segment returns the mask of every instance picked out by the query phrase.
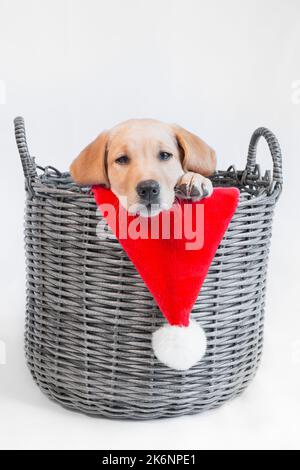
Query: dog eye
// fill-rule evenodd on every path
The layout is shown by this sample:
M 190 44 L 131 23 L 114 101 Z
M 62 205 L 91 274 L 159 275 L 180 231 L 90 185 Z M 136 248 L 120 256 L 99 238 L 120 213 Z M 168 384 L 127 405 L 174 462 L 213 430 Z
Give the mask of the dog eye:
M 127 164 L 129 161 L 129 157 L 127 155 L 123 155 L 121 156 L 115 160 L 116 163 L 122 165 Z
M 161 151 L 159 154 L 159 160 L 164 161 L 165 161 L 169 160 L 172 156 L 172 154 L 168 152 L 164 151 Z

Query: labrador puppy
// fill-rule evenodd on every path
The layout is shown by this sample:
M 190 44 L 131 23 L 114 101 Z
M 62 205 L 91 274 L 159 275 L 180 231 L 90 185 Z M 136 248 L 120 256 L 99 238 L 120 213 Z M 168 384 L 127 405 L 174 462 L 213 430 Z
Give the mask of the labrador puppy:
M 212 194 L 212 182 L 206 177 L 214 173 L 216 165 L 215 151 L 197 136 L 176 125 L 171 125 L 152 119 L 133 119 L 122 123 L 107 131 L 103 131 L 96 139 L 85 148 L 73 162 L 70 168 L 71 176 L 76 183 L 83 186 L 99 184 L 110 188 L 119 199 L 122 205 L 129 213 L 144 216 L 153 216 L 164 210 L 170 209 L 176 197 L 197 201 Z

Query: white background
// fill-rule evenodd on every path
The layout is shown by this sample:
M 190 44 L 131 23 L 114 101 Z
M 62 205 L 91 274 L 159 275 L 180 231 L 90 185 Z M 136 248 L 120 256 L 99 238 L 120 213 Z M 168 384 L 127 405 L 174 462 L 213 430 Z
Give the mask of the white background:
M 6 348 L 6 359 L 0 367 L 0 448 L 82 448 L 115 449 L 286 448 L 300 448 L 299 420 L 300 416 L 299 213 L 300 37 L 300 4 L 299 0 L 43 0 L 0 0 L 0 68 L 1 256 L 0 339 Z M 242 396 L 215 411 L 196 416 L 146 422 L 126 422 L 92 418 L 64 410 L 41 394 L 26 369 L 23 354 L 24 300 L 24 263 L 22 227 L 24 204 L 23 178 L 14 140 L 12 120 L 19 113 L 26 118 L 30 148 L 40 164 L 52 164 L 65 171 L 74 156 L 101 130 L 129 117 L 152 117 L 179 124 L 197 133 L 217 150 L 219 169 L 235 163 L 238 168 L 244 168 L 248 143 L 252 130 L 261 125 L 269 127 L 278 137 L 282 147 L 284 163 L 284 191 L 276 212 L 269 270 L 265 344 L 263 360 L 257 377 Z M 263 168 L 270 168 L 271 161 L 265 144 L 260 144 L 259 157 Z

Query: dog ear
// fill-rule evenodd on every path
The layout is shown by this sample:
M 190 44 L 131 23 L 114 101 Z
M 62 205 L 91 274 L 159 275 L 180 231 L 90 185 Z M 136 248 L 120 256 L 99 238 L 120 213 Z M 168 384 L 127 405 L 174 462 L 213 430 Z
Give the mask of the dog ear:
M 215 151 L 196 135 L 176 125 L 173 126 L 173 127 L 178 144 L 182 152 L 182 165 L 184 170 L 198 173 L 204 176 L 208 176 L 214 173 L 216 166 L 216 156 Z
M 72 162 L 70 169 L 71 176 L 76 183 L 80 185 L 86 185 L 101 184 L 109 186 L 106 167 L 106 156 L 107 150 L 108 132 L 104 131 L 80 153 L 78 157 Z

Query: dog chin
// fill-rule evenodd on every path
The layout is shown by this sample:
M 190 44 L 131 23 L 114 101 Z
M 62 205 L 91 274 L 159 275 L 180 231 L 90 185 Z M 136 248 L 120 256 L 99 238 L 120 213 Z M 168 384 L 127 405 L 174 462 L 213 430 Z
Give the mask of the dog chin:
M 162 204 L 143 205 L 145 204 L 135 204 L 135 205 L 128 208 L 128 211 L 130 215 L 138 215 L 141 217 L 153 217 L 157 215 L 161 212 L 165 210 L 169 210 L 171 208 L 166 204 L 160 203 Z

